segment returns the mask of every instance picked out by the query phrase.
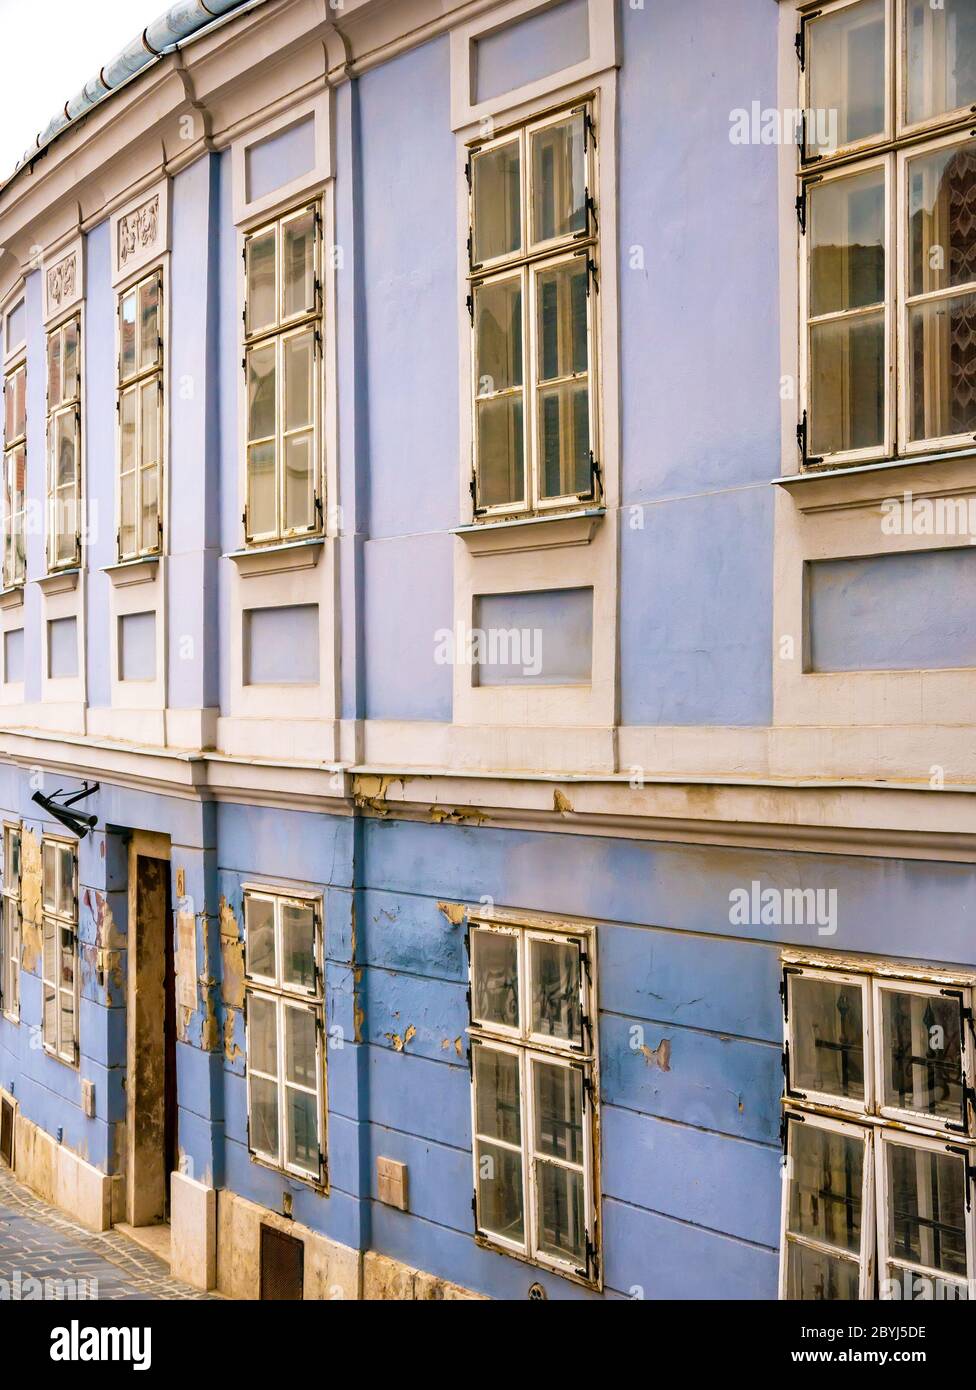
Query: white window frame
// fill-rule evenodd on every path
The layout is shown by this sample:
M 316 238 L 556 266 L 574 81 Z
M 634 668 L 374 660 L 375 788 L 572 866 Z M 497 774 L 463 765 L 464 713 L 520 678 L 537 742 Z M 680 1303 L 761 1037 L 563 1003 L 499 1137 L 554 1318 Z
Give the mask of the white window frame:
M 467 146 L 469 252 L 465 293 L 469 306 L 470 356 L 470 413 L 472 514 L 475 521 L 488 521 L 506 517 L 537 516 L 578 508 L 583 502 L 601 506 L 604 494 L 600 443 L 601 369 L 597 304 L 601 275 L 601 213 L 599 195 L 599 92 L 593 92 L 523 121 L 512 124 L 489 140 L 475 140 Z M 584 256 L 587 279 L 587 380 L 589 451 L 592 461 L 590 490 L 543 497 L 539 422 L 538 317 L 535 298 L 538 273 Z M 582 109 L 584 116 L 585 185 L 587 195 L 586 230 L 537 242 L 531 241 L 532 215 L 531 140 L 535 133 L 560 123 Z M 481 156 L 514 141 L 519 145 L 521 238 L 518 251 L 475 264 L 474 162 Z M 520 279 L 522 315 L 522 386 L 495 393 L 479 394 L 476 299 L 479 289 L 488 282 Z M 521 394 L 523 405 L 523 499 L 486 506 L 480 503 L 480 461 L 478 437 L 478 400 Z M 574 378 L 554 378 L 548 385 Z
M 123 563 L 163 552 L 164 526 L 164 502 L 167 472 L 165 459 L 166 365 L 166 283 L 162 264 L 156 264 L 116 290 L 116 325 L 118 353 L 116 405 L 117 414 L 116 479 L 117 562 Z M 157 419 L 157 493 L 155 538 L 151 545 L 142 545 L 142 497 L 144 465 L 141 452 L 142 426 L 142 390 L 154 380 L 157 387 L 158 412 Z M 135 548 L 124 551 L 122 539 L 122 501 L 123 453 L 121 418 L 122 400 L 132 394 L 135 402 L 133 469 L 135 481 L 134 488 Z M 140 325 L 138 315 L 139 290 L 153 279 L 157 283 L 158 306 L 157 314 L 158 344 L 156 360 L 152 365 L 141 368 L 138 363 Z M 136 365 L 134 371 L 123 377 L 122 356 L 122 317 L 124 301 L 134 294 L 136 305 L 135 334 Z
M 67 315 L 46 331 L 45 371 L 47 396 L 47 529 L 46 552 L 48 573 L 77 567 L 81 560 L 82 413 L 83 387 L 83 329 L 81 305 L 76 305 Z M 57 552 L 58 527 L 57 462 L 56 451 L 58 422 L 66 415 L 73 415 L 74 457 L 73 497 L 76 527 L 74 551 L 68 558 L 58 559 Z M 64 398 L 64 331 L 73 324 L 77 327 L 77 393 L 68 399 Z M 50 358 L 51 340 L 59 337 L 60 401 L 52 407 L 50 397 Z
M 973 1078 L 973 1057 L 972 1028 L 967 1026 L 965 1011 L 972 1009 L 973 997 L 969 989 L 957 989 L 923 982 L 875 978 L 873 982 L 875 1030 L 875 1067 L 877 1094 L 877 1112 L 883 1119 L 898 1121 L 926 1130 L 950 1136 L 964 1137 L 971 1132 L 969 1097 L 967 1089 Z M 917 995 L 923 997 L 943 998 L 960 996 L 960 1047 L 962 1108 L 957 1121 L 942 1119 L 901 1107 L 885 1105 L 883 1084 L 885 1044 L 882 999 L 885 992 Z
M 818 458 L 823 466 L 852 466 L 892 454 L 895 440 L 895 418 L 892 364 L 895 350 L 895 255 L 893 249 L 894 203 L 894 164 L 890 154 L 874 158 L 866 158 L 855 165 L 832 169 L 806 182 L 804 193 L 805 199 L 806 234 L 801 237 L 800 293 L 800 409 L 812 425 L 813 413 L 810 340 L 812 326 L 862 318 L 883 308 L 885 361 L 884 366 L 885 396 L 883 407 L 884 432 L 881 445 L 839 451 Z M 885 244 L 885 304 L 850 310 L 834 311 L 811 318 L 809 314 L 810 302 L 810 279 L 812 267 L 810 195 L 828 184 L 857 176 L 877 168 L 884 170 Z M 812 437 L 807 433 L 808 464 Z
M 976 291 L 976 284 L 909 297 L 907 166 L 909 160 L 970 139 L 974 116 L 968 105 L 916 124 L 907 125 L 907 0 L 886 0 L 885 103 L 885 135 L 843 146 L 828 155 L 808 159 L 800 148 L 797 160 L 798 189 L 807 227 L 799 235 L 799 437 L 806 469 L 845 467 L 871 462 L 947 454 L 972 447 L 976 431 L 911 441 L 909 309 L 915 303 L 960 297 Z M 855 175 L 881 163 L 886 167 L 885 340 L 884 442 L 876 446 L 817 455 L 811 453 L 812 389 L 810 370 L 808 303 L 810 270 L 809 193 L 831 179 Z M 838 0 L 813 7 L 813 0 L 800 0 L 796 19 L 806 40 L 806 61 L 798 79 L 799 104 L 805 111 L 810 105 L 811 70 L 809 28 L 838 12 L 858 4 L 861 0 Z M 840 319 L 867 312 L 859 309 L 830 316 Z
M 78 1067 L 80 1059 L 80 959 L 78 925 L 78 863 L 77 842 L 45 834 L 41 842 L 42 978 L 42 1041 L 45 1052 L 67 1065 Z M 73 981 L 70 990 L 65 988 L 60 977 L 64 933 L 70 934 L 73 954 Z M 71 858 L 71 915 L 60 912 L 59 906 L 63 888 L 63 867 L 66 854 Z M 62 1033 L 62 998 L 70 995 L 75 1037 L 70 1046 L 66 1046 Z M 55 1004 L 53 1037 L 49 1036 L 44 1027 L 44 997 L 47 990 L 53 990 Z M 43 941 L 49 928 L 55 933 L 54 977 L 48 974 Z M 53 893 L 49 898 L 45 868 L 48 846 L 56 847 Z
M 875 1246 L 873 1133 L 870 1128 L 814 1112 L 791 1111 L 783 1118 L 786 1125 L 786 1157 L 782 1189 L 779 1297 L 787 1299 L 789 1244 L 797 1244 L 858 1265 L 859 1298 L 871 1299 L 874 1273 L 872 1258 Z M 858 1139 L 864 1146 L 862 1176 L 861 1220 L 861 1245 L 857 1258 L 824 1242 L 788 1231 L 790 1197 L 792 1177 L 792 1155 L 791 1138 L 798 1128 L 808 1126 Z
M 246 885 L 243 890 L 243 912 L 245 927 L 245 1070 L 248 1124 L 248 1151 L 253 1161 L 287 1174 L 324 1190 L 328 1181 L 327 1141 L 324 952 L 324 917 L 321 897 L 270 888 L 266 885 Z M 316 1107 L 319 1159 L 317 1172 L 290 1162 L 287 1157 L 286 1122 L 286 1100 L 289 1089 L 312 1095 L 311 1088 L 286 1079 L 285 1019 L 288 1008 L 312 1014 L 316 1035 Z M 314 924 L 313 960 L 314 978 L 311 988 L 287 982 L 283 978 L 282 909 L 288 905 L 312 911 Z M 247 921 L 250 901 L 270 903 L 273 912 L 276 974 L 274 978 L 253 972 L 249 958 Z M 253 1067 L 251 1061 L 251 1021 L 249 1003 L 255 998 L 267 1001 L 275 1009 L 278 1076 L 271 1076 Z M 254 1077 L 274 1083 L 278 1099 L 278 1151 L 272 1154 L 256 1147 L 251 1124 L 251 1082 Z
M 3 873 L 0 930 L 0 1003 L 4 1017 L 16 1024 L 20 1019 L 20 986 L 22 923 L 22 896 L 20 855 L 22 851 L 22 823 L 5 822 L 3 826 Z M 12 845 L 15 836 L 19 842 L 17 852 L 18 871 L 14 882 L 12 872 L 14 855 Z
M 325 534 L 325 471 L 323 466 L 325 337 L 324 212 L 322 194 L 316 194 L 244 231 L 243 259 L 244 272 L 242 366 L 244 374 L 243 505 L 242 522 L 245 547 L 280 544 Z M 290 433 L 307 433 L 307 425 L 289 432 L 284 429 L 284 346 L 288 339 L 311 331 L 313 336 L 312 359 L 312 481 L 313 499 L 312 522 L 308 527 L 285 527 L 285 443 Z M 248 451 L 254 443 L 267 442 L 271 436 L 252 441 L 249 437 L 249 414 L 247 406 L 247 362 L 252 351 L 275 344 L 275 498 L 276 524 L 274 530 L 257 533 L 250 531 Z M 313 301 L 311 307 L 286 316 L 283 312 L 283 237 L 285 225 L 311 212 L 314 218 L 313 253 Z M 251 333 L 248 317 L 249 248 L 254 239 L 267 234 L 273 228 L 275 233 L 275 321 Z
M 908 0 L 896 0 L 897 20 L 897 82 L 898 104 L 898 135 L 907 137 L 919 135 L 961 122 L 972 126 L 972 103 L 966 104 L 931 118 L 911 124 L 907 123 L 908 97 Z
M 876 1188 L 878 1196 L 878 1219 L 877 1223 L 879 1288 L 883 1299 L 890 1264 L 902 1274 L 918 1275 L 927 1279 L 944 1281 L 949 1284 L 966 1289 L 968 1298 L 976 1297 L 976 1213 L 973 1208 L 972 1191 L 974 1150 L 970 1145 L 956 1144 L 935 1138 L 893 1129 L 879 1130 L 876 1146 Z M 890 1223 L 891 1205 L 888 1183 L 887 1152 L 894 1145 L 943 1154 L 949 1152 L 963 1164 L 963 1183 L 965 1198 L 965 1218 L 967 1273 L 965 1277 L 953 1275 L 905 1260 L 890 1253 Z
M 3 485 L 2 562 L 2 589 L 23 588 L 26 583 L 26 570 L 27 444 L 28 405 L 27 398 L 28 381 L 26 353 L 7 365 L 4 372 L 4 417 L 6 412 L 6 387 L 23 371 L 24 377 L 24 395 L 25 405 L 23 434 L 15 433 L 9 440 L 4 436 L 3 457 Z M 24 487 L 20 497 L 20 507 L 15 509 L 8 506 L 10 471 L 15 465 L 15 459 L 18 452 L 23 452 Z M 21 534 L 24 541 L 24 565 L 23 572 L 12 571 L 8 564 L 8 542 L 16 533 L 16 518 L 20 519 Z
M 602 1287 L 602 1223 L 600 1219 L 596 1145 L 599 1105 L 598 1049 L 596 1011 L 595 930 L 588 927 L 471 918 L 468 931 L 469 1049 L 475 1234 L 479 1244 L 511 1254 L 531 1264 L 562 1274 L 590 1287 Z M 517 1056 L 519 1065 L 522 1196 L 524 1239 L 520 1244 L 482 1226 L 478 1145 L 483 1142 L 515 1152 L 518 1146 L 479 1133 L 477 1125 L 477 1089 L 475 1055 L 478 1047 Z M 531 1033 L 529 945 L 532 940 L 576 945 L 580 953 L 581 1044 Z M 581 1072 L 582 1121 L 584 1162 L 582 1166 L 535 1153 L 535 1123 L 533 1066 L 541 1064 L 571 1068 Z M 586 1268 L 541 1250 L 537 1234 L 539 1206 L 537 1161 L 583 1173 Z M 519 1028 L 474 1020 L 475 943 L 479 932 L 515 936 L 518 946 Z
M 894 126 L 894 108 L 893 87 L 890 76 L 894 59 L 892 1 L 885 0 L 885 110 L 884 130 L 879 135 L 841 145 L 827 156 L 817 159 L 807 157 L 805 148 L 801 151 L 804 167 L 810 168 L 815 164 L 873 149 L 891 139 Z M 813 27 L 843 10 L 853 8 L 864 0 L 831 0 L 831 3 L 817 4 L 812 14 L 799 13 L 798 20 L 804 36 L 806 60 L 801 75 L 801 109 L 807 113 L 812 109 L 810 47 L 809 34 Z
M 861 1116 L 871 1112 L 874 1104 L 875 1071 L 876 1067 L 873 1043 L 873 994 L 869 977 L 865 975 L 806 966 L 796 966 L 788 964 L 784 968 L 784 982 L 786 993 L 785 1028 L 784 1037 L 788 1060 L 786 1071 L 786 1095 L 791 1100 L 800 1100 Z M 795 981 L 801 978 L 823 980 L 836 985 L 849 985 L 860 989 L 862 997 L 862 1046 L 865 1098 L 861 1100 L 807 1089 L 800 1093 L 794 1086 L 792 1059 L 796 1056 L 796 1040 L 794 1032 L 796 1017 L 792 988 Z

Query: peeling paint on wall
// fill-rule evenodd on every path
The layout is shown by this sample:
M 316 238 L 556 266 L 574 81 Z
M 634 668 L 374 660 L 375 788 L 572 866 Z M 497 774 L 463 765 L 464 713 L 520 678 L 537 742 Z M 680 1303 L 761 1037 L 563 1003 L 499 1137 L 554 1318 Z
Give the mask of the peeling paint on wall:
M 649 1066 L 657 1066 L 663 1072 L 670 1072 L 671 1042 L 669 1038 L 663 1038 L 656 1049 L 652 1049 L 645 1045 L 639 1048 Z
M 464 922 L 467 912 L 467 908 L 462 904 L 439 901 L 437 905 L 439 910 L 442 912 L 452 926 L 460 926 Z

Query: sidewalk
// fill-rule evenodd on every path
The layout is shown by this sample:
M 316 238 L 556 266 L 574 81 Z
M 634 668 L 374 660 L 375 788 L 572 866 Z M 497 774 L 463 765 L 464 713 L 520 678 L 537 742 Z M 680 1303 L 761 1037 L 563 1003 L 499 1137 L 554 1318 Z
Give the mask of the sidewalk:
M 173 1279 L 165 1263 L 115 1230 L 94 1235 L 33 1195 L 29 1189 L 18 1183 L 8 1169 L 0 1166 L 0 1300 L 57 1299 L 137 1300 L 205 1299 L 211 1296 Z

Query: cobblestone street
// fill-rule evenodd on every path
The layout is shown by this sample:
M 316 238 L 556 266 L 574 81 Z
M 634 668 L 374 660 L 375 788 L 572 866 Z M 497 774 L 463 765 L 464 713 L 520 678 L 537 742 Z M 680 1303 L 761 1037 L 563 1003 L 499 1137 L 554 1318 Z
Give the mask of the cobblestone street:
M 85 1230 L 33 1195 L 30 1190 L 16 1181 L 7 1169 L 0 1167 L 0 1300 L 79 1299 L 116 1300 L 156 1300 L 201 1299 L 209 1296 L 171 1278 L 167 1264 L 116 1231 L 97 1234 Z

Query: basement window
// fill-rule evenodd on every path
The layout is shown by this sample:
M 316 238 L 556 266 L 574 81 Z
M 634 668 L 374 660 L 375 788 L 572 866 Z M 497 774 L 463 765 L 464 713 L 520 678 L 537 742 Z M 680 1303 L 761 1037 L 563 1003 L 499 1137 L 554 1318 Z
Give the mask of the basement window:
M 598 1226 L 594 1163 L 598 1087 L 596 1077 L 597 1055 L 592 1016 L 592 931 L 538 931 L 525 926 L 473 923 L 468 936 L 470 971 L 470 1051 L 476 1234 L 483 1243 L 595 1285 L 599 1279 Z
M 966 1298 L 976 1295 L 975 1222 L 969 1184 L 976 1173 L 976 1114 L 973 1107 L 973 990 L 971 982 L 897 975 L 849 968 L 789 964 L 785 967 L 782 988 L 785 1021 L 783 1134 L 786 1161 L 781 1256 L 781 1295 L 787 1299 Z
M 77 868 L 76 843 L 45 837 L 42 842 L 42 989 L 42 1039 L 45 1050 L 70 1065 L 77 1065 L 79 1060 L 78 1022 L 79 968 Z
M 321 901 L 262 890 L 245 890 L 246 1046 L 249 1151 L 256 1160 L 316 1184 L 325 1184 L 327 1174 L 325 1151 L 325 1083 L 323 945 Z

